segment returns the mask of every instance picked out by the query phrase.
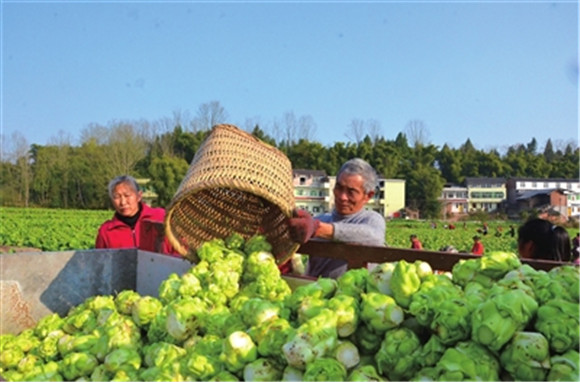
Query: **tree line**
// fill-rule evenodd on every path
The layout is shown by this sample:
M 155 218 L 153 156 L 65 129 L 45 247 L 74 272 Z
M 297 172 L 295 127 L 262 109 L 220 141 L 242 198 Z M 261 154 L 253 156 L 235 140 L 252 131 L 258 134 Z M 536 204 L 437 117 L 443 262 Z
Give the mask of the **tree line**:
M 58 208 L 102 209 L 111 207 L 106 186 L 112 178 L 122 173 L 151 179 L 150 185 L 158 193 L 158 206 L 167 206 L 185 175 L 192 159 L 213 125 L 227 122 L 227 114 L 217 101 L 201 106 L 196 119 L 186 124 L 179 116 L 154 123 L 146 121 L 126 122 L 113 121 L 106 126 L 91 125 L 82 131 L 79 145 L 72 145 L 70 137 L 62 133 L 47 145 L 27 144 L 25 139 L 16 132 L 11 138 L 12 150 L 5 152 L 0 163 L 0 180 L 1 204 L 5 206 L 32 206 Z M 288 156 L 294 169 L 324 170 L 328 175 L 335 175 L 343 162 L 354 157 L 363 158 L 373 166 L 381 176 L 390 179 L 404 179 L 406 183 L 406 202 L 408 207 L 419 210 L 423 218 L 437 218 L 440 213 L 439 197 L 445 184 L 462 184 L 466 177 L 521 177 L 578 179 L 580 159 L 578 146 L 571 143 L 556 148 L 549 139 L 541 152 L 534 137 L 528 144 L 514 144 L 505 151 L 476 149 L 468 138 L 460 147 L 437 146 L 427 142 L 425 128 L 421 121 L 410 121 L 405 132 L 399 132 L 392 141 L 379 134 L 376 121 L 353 120 L 350 126 L 350 141 L 340 142 L 327 146 L 309 138 L 316 127 L 310 117 L 297 118 L 289 112 L 281 123 L 274 124 L 268 132 L 258 123 L 247 121 L 244 129 L 260 139 L 278 148 Z

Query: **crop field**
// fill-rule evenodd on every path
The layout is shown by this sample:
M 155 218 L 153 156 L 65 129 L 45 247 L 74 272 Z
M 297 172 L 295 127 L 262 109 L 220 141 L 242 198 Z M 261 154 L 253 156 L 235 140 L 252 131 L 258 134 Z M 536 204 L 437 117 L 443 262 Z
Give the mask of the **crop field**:
M 494 221 L 488 222 L 488 235 L 483 235 L 477 231 L 482 228 L 482 223 L 474 221 L 462 222 L 455 223 L 455 229 L 444 228 L 449 224 L 443 221 L 436 221 L 436 228 L 431 227 L 431 221 L 422 221 L 392 220 L 387 223 L 387 228 L 386 241 L 389 246 L 405 248 L 410 248 L 410 235 L 415 233 L 423 245 L 424 249 L 433 250 L 439 250 L 446 246 L 452 246 L 461 252 L 469 252 L 473 244 L 473 235 L 479 235 L 486 251 L 498 251 L 517 252 L 517 229 L 520 223 L 505 221 Z M 509 233 L 509 226 L 513 224 L 515 231 L 515 235 L 513 238 Z M 501 232 L 498 233 L 498 227 Z
M 43 251 L 55 251 L 94 248 L 98 228 L 106 220 L 112 217 L 114 211 L 100 210 L 47 209 L 43 208 L 9 208 L 1 207 L 0 212 L 0 244 L 4 247 L 22 247 L 39 249 Z
M 0 209 L 1 224 L 0 229 L 0 245 L 7 247 L 20 247 L 33 248 L 45 251 L 56 251 L 94 248 L 94 243 L 98 228 L 103 221 L 112 218 L 113 210 L 82 210 L 60 209 L 30 208 L 4 208 Z M 389 220 L 387 224 L 386 242 L 391 247 L 410 248 L 409 235 L 416 234 L 423 244 L 425 249 L 437 250 L 450 244 L 460 251 L 469 251 L 473 242 L 472 238 L 483 225 L 479 222 L 456 223 L 456 228 L 452 230 L 444 228 L 447 223 L 439 220 L 436 228 L 431 228 L 431 221 L 396 220 Z M 517 248 L 516 237 L 511 237 L 508 233 L 509 224 L 513 224 L 517 230 L 518 222 L 489 222 L 489 235 L 480 235 L 486 251 L 498 250 L 515 252 Z M 495 236 L 498 227 L 504 229 L 501 236 Z

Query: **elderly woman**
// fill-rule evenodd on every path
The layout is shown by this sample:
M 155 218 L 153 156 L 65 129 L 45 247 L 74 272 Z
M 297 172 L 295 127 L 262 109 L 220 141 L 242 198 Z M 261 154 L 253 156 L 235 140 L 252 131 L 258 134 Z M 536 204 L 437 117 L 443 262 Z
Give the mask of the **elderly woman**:
M 144 220 L 163 221 L 165 216 L 165 210 L 162 208 L 152 208 L 142 201 L 142 194 L 136 181 L 133 177 L 126 175 L 122 175 L 117 177 L 110 181 L 108 188 L 109 195 L 115 211 L 112 219 L 106 221 L 100 226 L 96 240 L 95 248 L 132 248 L 139 247 L 141 224 Z M 165 241 L 163 247 L 163 252 L 168 253 L 175 253 L 167 241 Z
M 308 212 L 301 210 L 295 212 L 295 216 L 289 220 L 289 228 L 290 234 L 294 241 L 302 244 L 313 238 L 374 246 L 385 246 L 386 222 L 382 215 L 377 212 L 363 208 L 374 195 L 377 185 L 377 174 L 370 164 L 359 158 L 354 158 L 344 163 L 337 174 L 336 183 L 333 190 L 334 198 L 334 208 L 331 212 L 320 215 L 313 218 Z M 310 256 L 307 268 L 307 274 L 314 277 L 318 276 L 336 278 L 347 270 L 347 264 L 345 260 L 314 257 Z

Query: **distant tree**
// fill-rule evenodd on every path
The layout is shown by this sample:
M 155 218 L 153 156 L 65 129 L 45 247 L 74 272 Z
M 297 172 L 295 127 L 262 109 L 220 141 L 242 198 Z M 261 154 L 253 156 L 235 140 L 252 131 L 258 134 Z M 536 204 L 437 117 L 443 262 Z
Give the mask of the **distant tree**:
M 555 155 L 551 139 L 549 138 L 546 143 L 543 154 L 545 159 L 547 163 L 551 163 L 555 160 Z
M 227 112 L 223 106 L 221 105 L 219 101 L 210 101 L 199 106 L 197 113 L 195 117 L 191 123 L 191 127 L 194 134 L 200 131 L 205 131 L 210 129 L 214 126 L 220 124 L 226 123 L 229 117 Z
M 410 207 L 418 209 L 424 218 L 438 218 L 441 213 L 439 199 L 444 184 L 444 180 L 440 172 L 434 166 L 437 150 L 434 145 L 425 146 L 417 144 L 405 165 L 406 195 L 406 199 Z
M 11 135 L 11 139 L 8 141 L 12 144 L 8 151 L 3 153 L 8 162 L 13 164 L 13 169 L 14 178 L 6 179 L 16 192 L 18 196 L 18 203 L 26 207 L 29 207 L 30 195 L 30 191 L 32 179 L 31 157 L 27 140 L 20 132 L 15 131 Z
M 151 184 L 158 196 L 157 204 L 163 207 L 167 207 L 185 176 L 189 167 L 187 162 L 181 158 L 164 156 L 166 157 L 158 157 L 153 159 L 149 169 Z
M 284 114 L 281 121 L 274 121 L 273 130 L 274 137 L 278 143 L 281 150 L 285 152 L 289 149 L 290 146 L 297 143 L 301 139 L 310 141 L 316 129 L 316 125 L 312 117 L 307 115 L 297 118 L 292 110 Z
M 276 143 L 275 139 L 267 135 L 259 126 L 260 125 L 255 125 L 253 129 L 251 130 L 251 134 L 262 141 L 270 145 L 275 147 Z
M 32 163 L 32 167 L 34 175 L 31 190 L 31 196 L 37 205 L 44 207 L 63 208 L 65 203 L 62 199 L 63 181 L 62 175 L 63 169 L 61 168 L 62 164 L 58 157 L 60 148 L 56 146 L 44 146 L 33 144 L 31 147 Z
M 498 152 L 496 151 L 491 151 L 487 152 L 482 151 L 478 151 L 476 156 L 476 160 L 478 164 L 478 171 L 481 176 L 494 178 L 501 177 L 505 175 L 507 169 Z
M 110 126 L 107 144 L 103 147 L 107 155 L 107 161 L 104 165 L 107 173 L 112 177 L 119 175 L 132 173 L 137 163 L 147 155 L 148 142 L 146 140 L 138 126 L 130 122 L 115 122 Z
M 303 169 L 322 170 L 326 161 L 327 152 L 320 142 L 311 142 L 305 139 L 301 139 L 298 143 L 289 147 L 287 155 L 292 164 L 293 168 Z
M 356 118 L 352 119 L 348 126 L 348 129 L 345 135 L 347 138 L 357 144 L 361 142 L 365 134 L 365 130 L 364 121 L 361 119 Z
M 528 153 L 532 155 L 535 155 L 537 150 L 537 142 L 535 138 L 531 138 L 533 139 L 528 143 L 526 148 Z
M 462 174 L 462 155 L 458 150 L 452 149 L 446 144 L 442 148 L 437 155 L 437 162 L 442 175 L 446 182 L 454 184 L 461 184 L 465 178 Z
M 382 136 L 381 125 L 379 121 L 375 119 L 368 119 L 365 124 L 367 133 L 374 143 L 376 143 Z
M 429 142 L 429 132 L 423 121 L 415 119 L 417 120 L 412 120 L 408 122 L 405 128 L 406 135 L 409 137 L 412 146 L 423 145 L 427 145 Z
M 111 203 L 108 193 L 107 187 L 111 177 L 100 164 L 106 161 L 106 154 L 102 145 L 97 144 L 97 140 L 90 140 L 85 142 L 79 147 L 73 148 L 71 155 L 70 174 L 70 178 L 68 190 L 70 194 L 71 203 L 74 208 L 105 209 L 111 207 Z
M 574 150 L 571 145 L 568 145 L 565 150 L 564 154 L 556 161 L 551 164 L 551 176 L 555 178 L 578 179 L 579 170 L 580 162 L 580 150 L 577 148 Z
M 184 118 L 181 112 L 175 111 L 173 117 L 174 118 L 164 118 L 160 119 L 153 124 L 152 129 L 155 133 L 148 141 L 153 142 L 152 150 L 154 150 L 156 155 L 174 155 L 175 142 L 177 138 L 183 131 L 183 127 L 191 122 L 184 121 Z
M 465 155 L 466 154 L 470 154 L 475 152 L 476 150 L 472 143 L 470 139 L 468 138 L 464 144 L 460 146 L 459 150 Z

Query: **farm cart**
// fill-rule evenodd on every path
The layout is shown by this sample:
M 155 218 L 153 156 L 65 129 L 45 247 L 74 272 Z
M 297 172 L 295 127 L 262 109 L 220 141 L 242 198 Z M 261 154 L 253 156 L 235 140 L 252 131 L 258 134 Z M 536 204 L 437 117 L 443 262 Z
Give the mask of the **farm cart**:
M 11 254 L 3 254 L 0 258 L 0 318 L 0 333 L 16 333 L 33 326 L 41 318 L 53 312 L 65 315 L 71 307 L 78 305 L 90 296 L 105 294 L 114 294 L 127 289 L 135 290 L 144 295 L 157 296 L 158 286 L 171 273 L 183 274 L 191 265 L 190 261 L 166 255 L 143 249 L 91 250 L 56 252 L 38 252 Z M 429 262 L 433 269 L 449 271 L 458 260 L 476 257 L 472 255 L 425 251 L 417 251 L 395 248 L 384 248 L 324 242 L 310 242 L 299 248 L 298 252 L 304 254 L 345 259 L 352 269 L 370 264 L 403 259 L 408 261 L 423 260 Z M 151 246 L 161 242 L 159 238 L 163 231 L 161 223 L 150 223 L 149 233 L 155 232 L 160 235 L 151 235 L 152 240 L 142 245 Z M 547 261 L 530 261 L 526 262 L 535 268 L 547 270 L 562 263 Z M 309 278 L 286 275 L 285 278 L 292 287 L 310 282 Z

